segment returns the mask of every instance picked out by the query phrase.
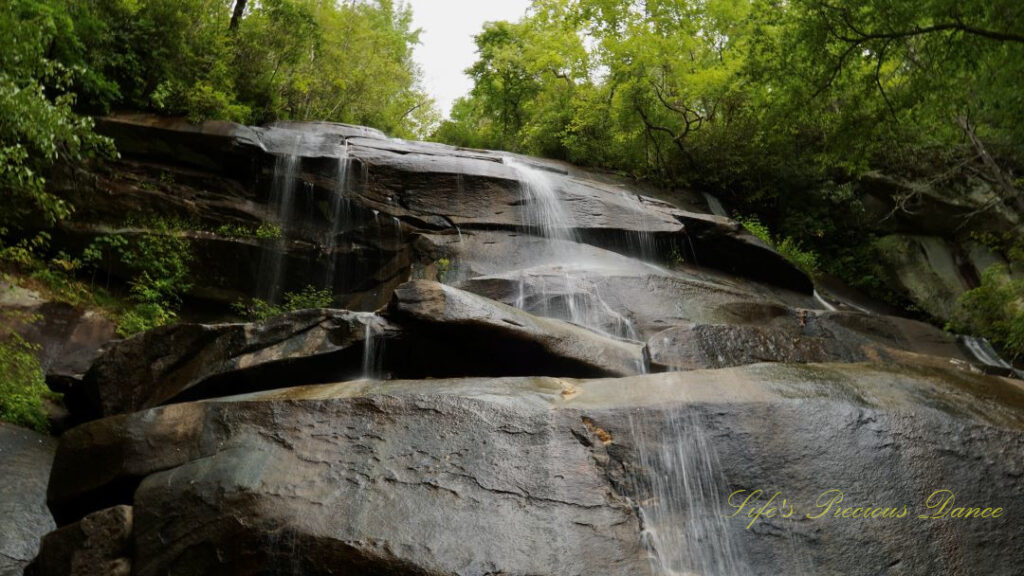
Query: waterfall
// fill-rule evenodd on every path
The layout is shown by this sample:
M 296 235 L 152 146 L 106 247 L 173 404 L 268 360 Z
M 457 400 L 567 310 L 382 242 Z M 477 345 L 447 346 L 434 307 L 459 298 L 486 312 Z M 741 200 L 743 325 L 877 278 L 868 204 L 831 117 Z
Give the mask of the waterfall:
M 633 478 L 643 546 L 647 550 L 653 574 L 661 576 L 744 576 L 750 574 L 729 534 L 727 502 L 729 491 L 703 418 L 691 408 L 663 410 L 641 410 L 629 418 L 636 447 L 635 455 L 638 469 Z
M 325 271 L 324 287 L 333 290 L 335 283 L 336 256 L 334 252 L 337 247 L 338 238 L 351 223 L 351 203 L 349 197 L 350 189 L 349 176 L 351 164 L 351 159 L 348 152 L 347 142 L 341 146 L 337 163 L 335 185 L 332 191 L 330 210 L 330 230 L 324 246 L 324 251 L 327 257 L 328 261 Z
M 565 320 L 605 335 L 634 340 L 640 339 L 630 320 L 618 312 L 602 298 L 595 278 L 601 279 L 600 262 L 585 262 L 573 219 L 563 205 L 559 193 L 565 177 L 527 164 L 510 157 L 504 157 L 503 162 L 515 171 L 523 196 L 523 226 L 533 235 L 551 240 L 550 257 L 558 263 L 563 271 L 562 278 L 550 279 L 542 275 L 530 276 L 531 284 L 539 291 L 536 304 L 531 305 L 526 293 L 528 278 L 526 273 L 521 274 L 519 292 L 514 305 L 537 315 Z
M 504 157 L 503 162 L 516 172 L 525 200 L 523 215 L 524 224 L 531 234 L 556 240 L 577 241 L 573 221 L 564 208 L 558 194 L 560 183 L 555 177 L 556 175 L 545 170 L 533 167 L 510 157 Z
M 281 281 L 284 274 L 288 227 L 291 222 L 299 161 L 298 151 L 301 144 L 302 136 L 298 134 L 293 141 L 291 153 L 277 156 L 275 162 L 270 200 L 270 205 L 281 232 L 280 236 L 274 239 L 271 249 L 262 251 L 257 284 L 257 293 L 267 301 L 273 303 L 277 301 L 281 294 Z
M 366 320 L 365 326 L 363 346 L 363 355 L 362 378 L 378 380 L 384 378 L 383 365 L 384 341 L 379 338 L 374 326 L 374 321 L 378 318 L 373 314 L 369 314 Z

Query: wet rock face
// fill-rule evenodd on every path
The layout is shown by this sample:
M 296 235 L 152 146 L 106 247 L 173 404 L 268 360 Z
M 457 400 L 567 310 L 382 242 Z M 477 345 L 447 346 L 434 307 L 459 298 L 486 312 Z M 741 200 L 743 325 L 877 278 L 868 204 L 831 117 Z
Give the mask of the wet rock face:
M 397 141 L 365 128 L 318 123 L 285 123 L 256 129 L 214 121 L 198 125 L 141 115 L 107 117 L 98 122 L 99 130 L 115 139 L 124 159 L 101 171 L 70 170 L 53 181 L 53 190 L 82 207 L 57 237 L 70 248 L 82 248 L 98 235 L 125 227 L 126 214 L 144 227 L 146 219 L 163 218 L 187 223 L 197 270 L 193 296 L 225 302 L 257 293 L 265 266 L 255 266 L 270 255 L 284 263 L 283 290 L 298 290 L 309 284 L 333 288 L 340 306 L 371 311 L 387 303 L 391 289 L 411 277 L 413 267 L 428 261 L 428 255 L 415 250 L 417 236 L 424 233 L 490 231 L 529 232 L 534 224 L 530 217 L 536 205 L 522 187 L 523 170 L 545 172 L 562 201 L 570 232 L 582 242 L 622 253 L 663 260 L 675 253 L 700 264 L 805 293 L 812 291 L 808 278 L 729 219 L 688 212 L 598 176 L 550 162 L 485 151 L 467 151 L 437 144 Z M 277 223 L 287 241 L 257 236 L 239 238 L 225 232 L 224 225 L 252 229 L 266 221 Z M 282 158 L 291 158 L 288 211 L 275 205 L 282 187 Z M 123 278 L 126 270 L 111 270 Z
M 148 234 L 147 228 L 118 229 L 123 210 L 201 222 L 185 232 L 195 255 L 196 297 L 222 303 L 244 296 L 272 297 L 310 285 L 332 289 L 337 304 L 364 311 L 305 310 L 250 324 L 185 324 L 162 328 L 110 345 L 67 397 L 75 416 L 88 421 L 62 435 L 47 489 L 47 503 L 60 528 L 46 537 L 34 574 L 234 575 L 331 574 L 681 575 L 878 574 L 938 574 L 967 565 L 980 574 L 1013 575 L 1024 562 L 1024 530 L 1015 513 L 1024 485 L 1024 391 L 1017 382 L 978 374 L 951 336 L 927 325 L 895 317 L 839 310 L 812 291 L 806 277 L 727 218 L 691 212 L 638 193 L 629 183 L 554 162 L 391 139 L 371 129 L 336 124 L 281 123 L 261 128 L 122 115 L 99 122 L 126 156 L 109 171 L 80 170 L 55 184 L 84 207 L 83 219 L 64 226 L 62 241 L 83 246 L 99 233 Z M 21 569 L 50 525 L 25 512 L 39 488 L 30 482 L 0 486 L 17 493 L 15 532 L 16 552 L 0 551 Z M 829 490 L 843 491 L 845 506 L 908 506 L 911 518 L 882 520 L 816 513 L 815 502 Z M 958 503 L 1006 510 L 996 518 L 919 520 L 930 494 L 949 489 Z M 777 492 L 797 509 L 790 516 L 731 514 L 729 494 L 756 492 L 762 502 Z M 280 235 L 224 232 L 225 222 L 244 230 L 275 222 Z M 42 475 L 46 455 L 35 454 L 30 468 Z
M 177 405 L 90 423 L 65 435 L 53 477 L 79 479 L 50 485 L 51 504 L 78 502 L 80 515 L 103 489 L 134 503 L 134 574 L 256 574 L 293 573 L 442 574 L 656 574 L 641 539 L 642 518 L 686 522 L 696 515 L 726 512 L 703 501 L 672 500 L 651 488 L 666 449 L 693 433 L 708 437 L 717 472 L 729 490 L 781 490 L 806 513 L 816 513 L 814 498 L 833 488 L 845 491 L 847 505 L 907 505 L 917 514 L 928 512 L 923 503 L 934 490 L 951 489 L 960 503 L 1013 509 L 1024 486 L 1024 393 L 1010 381 L 937 368 L 912 370 L 850 365 L 761 366 L 585 382 L 544 378 L 361 382 L 280 390 L 219 401 Z M 847 574 L 854 564 L 873 574 L 901 564 L 913 574 L 941 573 L 950 562 L 966 562 L 987 574 L 1012 574 L 1024 557 L 1012 543 L 1024 535 L 1016 517 L 1005 515 L 956 527 L 945 521 L 762 518 L 748 531 L 748 519 L 732 518 L 712 541 L 738 550 L 733 561 L 753 574 Z M 659 550 L 664 562 L 672 562 L 671 550 Z
M 23 568 L 36 556 L 41 538 L 56 527 L 47 506 L 46 497 L 47 484 L 57 442 L 50 437 L 0 422 L 0 576 L 20 576 Z

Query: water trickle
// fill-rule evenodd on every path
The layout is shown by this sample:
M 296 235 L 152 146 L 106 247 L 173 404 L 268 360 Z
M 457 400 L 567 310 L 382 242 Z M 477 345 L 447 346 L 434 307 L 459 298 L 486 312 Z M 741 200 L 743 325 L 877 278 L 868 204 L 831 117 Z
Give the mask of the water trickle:
M 366 320 L 364 335 L 363 361 L 362 374 L 363 378 L 378 380 L 384 378 L 383 367 L 383 363 L 384 343 L 383 339 L 379 338 L 378 329 L 375 325 L 376 315 L 370 314 Z
M 281 293 L 281 282 L 284 272 L 287 237 L 292 218 L 299 160 L 298 152 L 302 141 L 302 134 L 294 138 L 291 154 L 276 156 L 270 200 L 270 206 L 281 233 L 270 248 L 262 251 L 258 282 L 258 294 L 269 302 L 276 303 Z
M 671 410 L 641 410 L 629 418 L 636 445 L 636 460 L 639 468 L 633 478 L 642 530 L 641 541 L 646 550 L 654 573 L 663 576 L 697 575 L 702 576 L 744 576 L 750 574 L 730 536 L 726 506 L 728 486 L 723 476 L 703 418 L 690 407 Z
M 335 184 L 332 190 L 330 210 L 330 228 L 323 249 L 327 259 L 327 265 L 325 269 L 324 287 L 330 289 L 335 285 L 336 251 L 339 236 L 348 229 L 352 220 L 351 202 L 349 197 L 350 191 L 349 175 L 351 166 L 351 159 L 348 153 L 348 146 L 346 142 L 340 149 L 336 170 Z

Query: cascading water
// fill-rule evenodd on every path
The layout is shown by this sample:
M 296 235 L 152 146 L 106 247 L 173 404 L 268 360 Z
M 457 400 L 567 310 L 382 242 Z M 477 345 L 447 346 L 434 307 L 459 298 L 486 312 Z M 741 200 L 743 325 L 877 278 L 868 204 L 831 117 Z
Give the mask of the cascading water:
M 642 543 L 647 551 L 653 573 L 662 576 L 744 576 L 750 574 L 729 534 L 727 502 L 729 492 L 703 419 L 690 408 L 664 410 L 642 410 L 631 416 L 630 423 L 636 446 L 636 461 L 639 467 L 633 477 L 637 509 L 642 525 Z
M 533 166 L 510 157 L 504 157 L 504 163 L 516 172 L 524 196 L 523 213 L 523 226 L 533 235 L 550 239 L 548 258 L 560 265 L 564 273 L 562 277 L 557 279 L 539 275 L 528 278 L 525 272 L 520 276 L 519 296 L 515 303 L 516 307 L 543 316 L 562 319 L 606 335 L 636 340 L 640 339 L 629 319 L 617 312 L 601 298 L 597 284 L 600 279 L 599 263 L 585 262 L 571 216 L 565 209 L 559 195 L 565 177 Z M 528 282 L 538 293 L 528 301 L 526 293 Z
M 287 237 L 287 231 L 291 222 L 299 161 L 298 153 L 302 139 L 301 133 L 294 138 L 290 154 L 276 156 L 270 201 L 281 234 L 274 240 L 272 248 L 268 250 L 263 250 L 260 263 L 258 283 L 258 294 L 268 302 L 276 302 L 281 294 L 281 282 L 284 272 Z
M 362 378 L 379 380 L 384 378 L 383 367 L 384 341 L 379 337 L 378 328 L 374 326 L 377 317 L 373 314 L 369 314 L 366 320 L 364 332 Z
M 333 288 L 335 282 L 336 256 L 334 252 L 337 247 L 338 239 L 352 220 L 351 202 L 349 198 L 350 188 L 349 176 L 351 165 L 351 159 L 348 152 L 347 142 L 341 146 L 337 163 L 335 185 L 332 191 L 331 204 L 331 227 L 323 249 L 327 259 L 325 270 L 324 288 Z
M 523 221 L 526 227 L 533 235 L 571 242 L 577 241 L 572 220 L 564 208 L 558 194 L 560 184 L 555 174 L 529 165 L 510 157 L 504 157 L 504 163 L 515 171 L 524 195 Z

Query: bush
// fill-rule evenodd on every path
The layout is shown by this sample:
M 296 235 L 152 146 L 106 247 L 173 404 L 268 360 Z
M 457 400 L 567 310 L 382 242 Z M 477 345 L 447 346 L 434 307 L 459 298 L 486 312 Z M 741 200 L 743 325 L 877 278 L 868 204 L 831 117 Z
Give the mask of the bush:
M 791 237 L 786 237 L 780 242 L 775 242 L 769 229 L 756 218 L 740 218 L 739 221 L 747 231 L 773 248 L 786 259 L 806 274 L 813 277 L 818 271 L 818 257 L 815 252 L 803 249 L 799 243 Z
M 12 330 L 5 328 L 4 333 L 0 333 L 0 419 L 42 432 L 47 430 L 48 425 L 44 408 L 44 401 L 52 395 L 45 382 L 45 376 L 36 354 L 38 347 L 26 341 Z M 1 318 L 6 326 L 10 326 L 12 319 L 8 316 Z
M 333 303 L 333 293 L 327 289 L 319 289 L 311 285 L 298 292 L 289 292 L 284 295 L 284 304 L 278 305 L 271 304 L 264 300 L 256 298 L 235 302 L 231 307 L 237 314 L 251 321 L 262 321 L 293 311 L 306 309 L 325 308 L 331 307 Z
M 97 270 L 105 269 L 109 275 L 114 262 L 118 261 L 133 273 L 129 282 L 132 307 L 123 313 L 118 324 L 118 334 L 123 337 L 174 322 L 181 304 L 181 296 L 191 288 L 189 264 L 192 258 L 190 241 L 177 234 L 174 223 L 164 220 L 156 220 L 143 224 L 150 231 L 138 236 L 125 236 L 116 234 L 99 237 L 86 249 L 84 259 Z
M 1005 354 L 1015 360 L 1024 356 L 1024 279 L 1012 279 L 1006 266 L 994 265 L 985 270 L 979 287 L 964 293 L 958 300 L 955 312 L 948 328 L 956 331 L 984 336 Z

